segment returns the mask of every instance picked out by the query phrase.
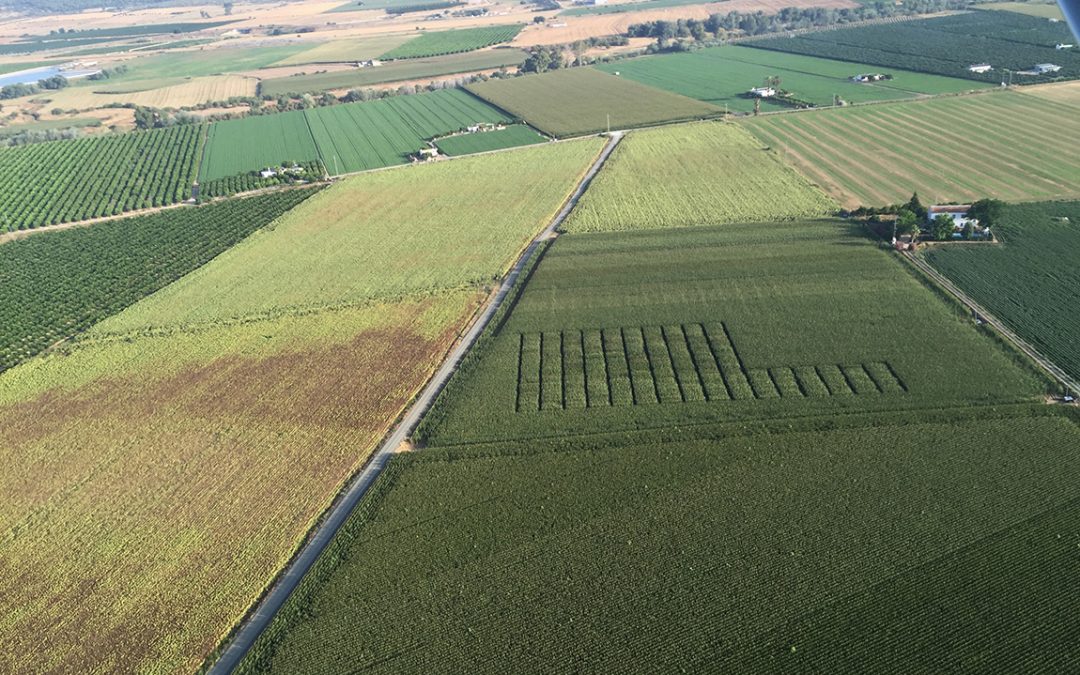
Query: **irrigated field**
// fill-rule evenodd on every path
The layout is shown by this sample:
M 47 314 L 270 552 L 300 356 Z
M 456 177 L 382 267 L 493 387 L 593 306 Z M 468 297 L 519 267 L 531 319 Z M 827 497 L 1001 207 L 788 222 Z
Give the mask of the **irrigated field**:
M 1004 242 L 1001 246 L 950 246 L 927 249 L 923 254 L 927 261 L 952 280 L 977 302 L 1003 321 L 1045 356 L 1080 380 L 1080 352 L 1077 342 L 1080 331 L 1080 202 L 1047 202 L 1007 206 L 1003 221 L 994 227 L 996 236 Z
M 941 94 L 984 88 L 991 85 L 971 81 L 879 67 L 736 46 L 727 46 L 691 52 L 618 61 L 598 66 L 602 70 L 642 83 L 737 111 L 748 112 L 754 110 L 754 100 L 747 95 L 750 89 L 763 86 L 768 77 L 781 77 L 781 87 L 798 100 L 818 106 L 834 105 L 834 94 L 849 103 L 910 98 L 918 94 Z M 861 84 L 851 81 L 852 76 L 878 72 L 889 73 L 893 80 L 870 84 Z M 784 105 L 767 99 L 760 102 L 764 111 L 787 109 Z
M 0 553 L 0 607 L 10 608 L 0 626 L 0 661 L 8 672 L 193 672 L 271 580 L 345 480 L 359 465 L 441 358 L 480 299 L 473 290 L 397 303 L 278 318 L 121 340 L 87 341 L 0 374 L 0 443 L 3 549 Z
M 189 198 L 195 175 L 203 128 L 197 125 L 184 125 L 170 128 L 120 135 L 110 135 L 67 141 L 58 141 L 0 150 L 0 231 L 18 230 L 120 214 L 131 210 L 172 204 Z
M 518 66 L 526 59 L 525 53 L 515 49 L 498 49 L 422 59 L 411 59 L 388 63 L 381 66 L 271 79 L 263 81 L 260 86 L 260 93 L 267 95 L 311 92 L 368 87 L 376 84 L 412 80 L 494 69 L 506 66 Z
M 976 11 L 931 19 L 808 32 L 794 37 L 786 36 L 754 41 L 746 44 L 754 47 L 806 55 L 872 64 L 882 68 L 902 68 L 908 70 L 996 83 L 1001 82 L 1003 70 L 1028 71 L 1036 64 L 1055 63 L 1063 68 L 1051 78 L 1080 76 L 1080 53 L 1076 50 L 1056 50 L 1056 44 L 1076 42 L 1067 25 L 1010 12 Z M 996 70 L 981 74 L 968 71 L 969 65 L 990 62 Z M 1017 74 L 1014 81 L 1022 82 L 1046 81 L 1042 76 Z
M 740 222 L 793 220 L 827 215 L 837 210 L 837 205 L 793 169 L 784 164 L 741 127 L 716 121 L 632 132 L 621 144 L 578 205 L 564 229 L 571 232 L 649 229 Z
M 434 32 L 424 32 L 417 37 L 391 49 L 382 55 L 382 59 L 405 59 L 431 57 L 473 51 L 513 40 L 524 26 L 517 24 L 515 25 L 489 26 Z
M 282 219 L 271 232 L 258 233 L 218 257 L 215 265 L 201 269 L 101 325 L 100 331 L 125 333 L 151 326 L 212 322 L 291 309 L 307 309 L 463 286 L 475 287 L 489 282 L 505 270 L 514 254 L 549 222 L 602 146 L 598 138 L 570 143 L 550 144 L 520 151 L 357 176 L 321 192 Z M 325 278 L 348 280 L 327 286 Z
M 41 234 L 0 246 L 0 278 L 5 292 L 0 297 L 0 372 L 33 356 L 54 343 L 68 337 L 121 310 L 202 265 L 259 228 L 266 225 L 313 193 L 309 190 L 296 190 L 191 209 L 169 210 L 157 214 L 100 223 L 94 226 Z
M 506 115 L 464 91 L 453 89 L 408 96 L 400 96 L 369 102 L 341 105 L 216 123 L 212 128 L 200 177 L 205 182 L 289 161 L 305 162 L 319 159 L 332 175 L 360 171 L 406 163 L 410 155 L 418 151 L 428 139 L 461 130 L 473 124 L 511 121 Z
M 1080 632 L 1080 586 L 1074 583 L 1080 513 L 1080 430 L 1067 416 L 897 420 L 865 428 L 795 431 L 694 442 L 681 433 L 671 443 L 622 443 L 613 448 L 558 452 L 500 446 L 479 451 L 429 449 L 398 459 L 251 653 L 239 673 L 438 672 L 568 672 L 875 673 L 962 671 L 1060 673 L 1080 668 L 1074 637 Z
M 273 65 L 281 66 L 309 64 L 351 62 L 375 59 L 387 51 L 399 46 L 405 42 L 416 37 L 414 32 L 393 34 L 327 42 L 288 57 Z
M 642 232 L 569 235 L 557 239 L 536 269 L 511 314 L 448 387 L 424 423 L 419 437 L 435 445 L 485 441 L 502 441 L 738 420 L 787 418 L 870 410 L 900 417 L 923 415 L 914 411 L 1033 399 L 1046 390 L 1045 383 L 977 329 L 965 313 L 943 303 L 892 256 L 841 221 L 805 223 L 728 225 Z
M 1026 200 L 1080 196 L 1080 154 L 1066 150 L 1068 139 L 1080 138 L 1080 117 L 1074 108 L 1012 92 L 975 96 L 764 117 L 746 121 L 747 128 L 846 206 L 891 204 L 906 201 L 915 190 L 926 201 L 946 202 L 993 197 L 1008 200 Z
M 542 143 L 548 140 L 527 126 L 518 124 L 509 126 L 502 130 L 453 136 L 438 141 L 437 146 L 442 153 L 452 156 L 463 155 Z
M 492 80 L 468 85 L 469 90 L 545 132 L 557 137 L 581 135 L 608 129 L 625 129 L 670 121 L 694 119 L 718 115 L 723 111 L 712 105 L 643 85 L 589 68 L 576 68 L 504 80 Z

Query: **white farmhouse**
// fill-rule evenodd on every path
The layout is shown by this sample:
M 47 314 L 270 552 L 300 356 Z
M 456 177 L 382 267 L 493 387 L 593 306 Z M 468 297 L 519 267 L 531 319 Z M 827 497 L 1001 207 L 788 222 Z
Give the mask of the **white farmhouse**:
M 777 93 L 775 88 L 771 87 L 758 87 L 750 90 L 750 96 L 760 98 L 767 98 L 774 97 Z
M 992 64 L 987 63 L 982 63 L 978 64 L 969 65 L 968 70 L 971 72 L 980 74 L 989 72 L 993 70 Z

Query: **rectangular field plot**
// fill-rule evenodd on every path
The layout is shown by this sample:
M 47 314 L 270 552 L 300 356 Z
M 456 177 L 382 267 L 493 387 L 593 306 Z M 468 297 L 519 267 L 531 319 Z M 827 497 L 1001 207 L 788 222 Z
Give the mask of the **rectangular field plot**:
M 611 129 L 625 129 L 663 122 L 704 118 L 721 114 L 721 109 L 706 103 L 650 87 L 589 68 L 574 68 L 504 80 L 493 80 L 472 84 L 467 87 L 470 91 L 546 133 L 558 137 L 581 135 Z
M 729 338 L 730 332 L 723 323 L 709 327 L 699 324 L 683 324 L 658 327 L 628 327 L 561 331 L 557 333 L 520 334 L 515 412 L 597 408 L 618 405 L 743 400 L 775 397 L 798 398 L 893 393 L 906 392 L 906 387 L 886 361 L 852 365 L 830 364 L 819 366 L 780 366 L 749 372 Z M 583 346 L 588 334 L 600 334 L 600 349 L 586 350 Z M 762 378 L 757 392 L 750 380 L 755 376 Z
M 836 203 L 755 138 L 736 125 L 708 121 L 632 132 L 625 138 L 585 193 L 563 228 L 569 232 L 585 232 L 668 228 L 726 223 L 769 222 L 827 216 L 837 209 Z
M 651 86 L 727 108 L 732 111 L 749 112 L 754 109 L 754 99 L 747 94 L 753 88 L 762 86 L 767 77 L 781 77 L 781 87 L 796 99 L 818 106 L 833 106 L 835 95 L 849 103 L 911 98 L 918 94 L 937 94 L 984 88 L 991 85 L 971 81 L 855 63 L 735 46 L 724 46 L 685 53 L 630 59 L 596 66 L 601 70 Z M 851 81 L 855 75 L 887 71 L 894 79 L 880 83 L 862 84 Z M 761 101 L 762 111 L 789 109 L 783 104 L 766 99 Z
M 748 224 L 597 234 L 569 234 L 558 238 L 537 265 L 507 318 L 449 384 L 419 433 L 430 446 L 724 422 L 820 416 L 843 412 L 868 412 L 886 417 L 924 414 L 920 411 L 1037 400 L 1049 385 L 996 341 L 980 333 L 965 312 L 944 303 L 891 254 L 842 221 Z
M 1019 201 L 1080 196 L 1080 155 L 1063 147 L 1080 136 L 1080 118 L 1074 107 L 1013 92 L 1002 92 L 973 96 L 762 117 L 745 120 L 745 127 L 847 207 L 901 203 L 916 190 L 924 201 L 947 203 L 991 197 Z
M 487 26 L 435 32 L 425 32 L 413 39 L 382 54 L 381 59 L 407 59 L 429 57 L 468 52 L 510 41 L 521 31 L 523 25 Z
M 551 452 L 547 437 L 528 443 L 417 452 L 398 456 L 378 486 L 352 517 L 314 574 L 307 576 L 237 673 L 339 673 L 342 663 L 365 673 L 434 673 L 576 672 L 586 662 L 590 672 L 793 673 L 882 675 L 951 672 L 945 664 L 973 664 L 976 672 L 1075 673 L 1080 657 L 1073 647 L 1080 632 L 1080 584 L 1075 583 L 1080 505 L 1080 432 L 1068 416 L 1044 407 L 1038 417 L 1000 416 L 897 420 L 862 428 L 807 429 L 798 423 L 772 433 L 694 441 L 680 429 L 670 443 L 589 439 L 581 450 Z

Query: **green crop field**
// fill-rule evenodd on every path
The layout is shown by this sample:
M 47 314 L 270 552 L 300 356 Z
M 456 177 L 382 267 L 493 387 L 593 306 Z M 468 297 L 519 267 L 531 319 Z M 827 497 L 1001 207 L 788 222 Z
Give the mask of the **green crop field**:
M 1063 69 L 1050 77 L 1080 77 L 1080 51 L 1054 49 L 1058 43 L 1074 43 L 1075 39 L 1065 22 L 1053 23 L 1043 19 L 1011 12 L 991 11 L 976 11 L 931 19 L 808 32 L 794 37 L 786 36 L 748 42 L 749 46 L 765 49 L 876 65 L 880 68 L 902 68 L 908 70 L 996 83 L 1002 81 L 1002 70 L 1025 71 L 1040 63 L 1055 63 Z M 971 64 L 990 62 L 996 70 L 984 74 L 972 73 L 967 69 Z M 1046 81 L 1047 77 L 1017 74 L 1013 81 L 1022 82 Z
M 199 267 L 251 233 L 268 224 L 312 194 L 312 190 L 295 190 L 190 209 L 170 210 L 150 215 L 100 223 L 92 226 L 42 234 L 0 245 L 0 283 L 6 291 L 0 297 L 0 372 L 36 354 L 53 343 L 70 336 L 115 313 Z
M 402 44 L 407 41 L 416 37 L 415 32 L 406 32 L 402 33 L 390 33 L 351 39 L 326 42 L 292 55 L 272 65 L 281 66 L 330 63 L 352 62 L 379 58 L 381 54 Z
M 621 129 L 645 126 L 662 122 L 695 119 L 718 115 L 722 110 L 712 105 L 650 87 L 589 68 L 575 68 L 504 80 L 493 80 L 472 84 L 467 87 L 473 93 L 524 120 L 540 130 L 557 137 L 581 135 L 610 129 Z
M 575 7 L 561 12 L 559 16 L 582 16 L 614 14 L 672 8 L 694 5 L 711 4 L 706 0 L 645 0 L 638 2 L 627 2 L 609 5 Z
M 766 78 L 777 76 L 781 78 L 781 88 L 790 92 L 796 99 L 818 106 L 832 105 L 834 94 L 849 103 L 910 98 L 918 94 L 951 93 L 988 87 L 985 83 L 867 65 L 736 46 L 725 46 L 686 53 L 645 57 L 599 65 L 599 69 L 645 84 L 737 111 L 748 112 L 754 110 L 754 100 L 746 94 L 751 88 L 764 86 Z M 852 76 L 879 72 L 893 75 L 893 80 L 862 85 L 851 81 Z M 782 103 L 766 99 L 761 102 L 762 111 L 787 109 Z
M 788 159 L 845 206 L 890 204 L 906 201 L 915 190 L 928 201 L 946 202 L 993 197 L 1008 200 L 1029 200 L 1080 196 L 1080 155 L 1063 149 L 1061 139 L 1080 138 L 1080 118 L 1073 107 L 1012 92 L 1003 92 L 976 96 L 761 117 L 744 122 L 760 140 Z
M 453 136 L 439 140 L 436 144 L 440 151 L 447 155 L 453 156 L 477 153 L 543 143 L 547 139 L 529 127 L 520 124 L 509 126 L 502 130 Z
M 433 672 L 571 672 L 583 669 L 598 672 L 853 673 L 943 672 L 953 663 L 982 672 L 1066 673 L 1080 666 L 1073 639 L 1080 630 L 1080 586 L 1072 582 L 1079 541 L 1075 526 L 1080 510 L 1080 432 L 1072 419 L 1049 412 L 1039 417 L 900 421 L 859 428 L 652 443 L 568 452 L 498 447 L 481 451 L 429 449 L 392 460 L 392 465 L 249 654 L 238 673 Z
M 392 62 L 380 66 L 270 79 L 261 82 L 259 92 L 265 95 L 276 95 L 288 93 L 300 93 L 368 87 L 377 84 L 438 77 L 462 73 L 495 69 L 506 66 L 518 66 L 526 59 L 525 53 L 515 49 L 498 49 L 420 59 L 411 59 Z
M 479 99 L 461 90 L 453 89 L 428 93 L 263 116 L 257 116 L 217 123 L 212 126 L 201 173 L 201 180 L 210 181 L 289 161 L 302 162 L 320 160 L 332 175 L 403 164 L 431 138 L 458 131 L 477 123 L 511 122 L 507 116 Z
M 496 441 L 747 419 L 768 419 L 865 410 L 910 414 L 903 411 L 1032 399 L 1046 390 L 1046 382 L 1016 364 L 1010 354 L 976 329 L 967 314 L 941 301 L 906 270 L 900 261 L 844 222 L 727 225 L 655 231 L 569 235 L 557 239 L 533 273 L 513 311 L 450 384 L 425 421 L 419 435 L 430 444 Z
M 0 232 L 25 229 L 115 215 L 131 210 L 172 204 L 190 198 L 204 129 L 198 125 L 184 125 L 159 130 L 50 142 L 0 150 Z
M 717 122 L 705 122 L 633 132 L 625 139 L 581 200 L 564 228 L 570 232 L 648 229 L 738 222 L 792 220 L 827 215 L 838 209 L 836 204 L 793 169 L 787 166 L 739 126 Z
M 513 40 L 524 26 L 520 24 L 512 25 L 488 26 L 436 32 L 423 32 L 418 37 L 388 51 L 382 55 L 382 59 L 406 59 L 430 57 L 473 51 Z
M 1007 206 L 1002 224 L 995 225 L 995 235 L 1005 243 L 995 246 L 945 246 L 926 249 L 923 255 L 929 263 L 952 280 L 981 305 L 1003 321 L 1045 356 L 1076 378 L 1080 378 L 1080 356 L 1076 341 L 1080 331 L 1080 264 L 1080 202 L 1046 202 Z
M 202 323 L 290 310 L 354 304 L 463 286 L 475 287 L 489 282 L 506 269 L 514 255 L 549 222 L 600 150 L 601 141 L 593 139 L 570 143 L 550 144 L 507 153 L 356 176 L 323 191 L 281 219 L 272 232 L 259 232 L 217 258 L 212 266 L 204 267 L 101 325 L 95 331 L 126 333 L 149 326 Z M 325 278 L 348 278 L 348 284 L 328 285 Z M 307 268 L 318 273 L 296 273 Z

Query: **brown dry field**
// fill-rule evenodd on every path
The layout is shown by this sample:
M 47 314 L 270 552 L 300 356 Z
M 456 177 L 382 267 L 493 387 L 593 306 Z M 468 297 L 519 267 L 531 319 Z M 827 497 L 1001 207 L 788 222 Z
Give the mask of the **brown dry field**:
M 727 13 L 732 11 L 747 12 L 762 11 L 772 15 L 787 7 L 797 7 L 852 8 L 858 5 L 850 0 L 730 0 L 726 2 L 660 9 L 618 14 L 548 18 L 548 24 L 566 24 L 557 28 L 551 25 L 528 25 L 511 44 L 523 47 L 574 42 L 591 37 L 622 34 L 633 24 L 657 20 L 704 19 L 714 13 Z
M 1080 107 L 1080 81 L 1067 82 L 1043 85 L 1029 86 L 1020 89 L 1023 93 L 1043 99 L 1074 106 Z
M 212 651 L 288 559 L 311 526 L 440 361 L 482 299 L 477 292 L 466 291 L 383 306 L 357 308 L 125 341 L 77 344 L 69 355 L 54 354 L 0 376 L 0 460 L 6 469 L 0 473 L 0 577 L 0 672 L 191 672 Z M 77 385 L 66 374 L 83 379 L 89 369 L 99 376 Z

